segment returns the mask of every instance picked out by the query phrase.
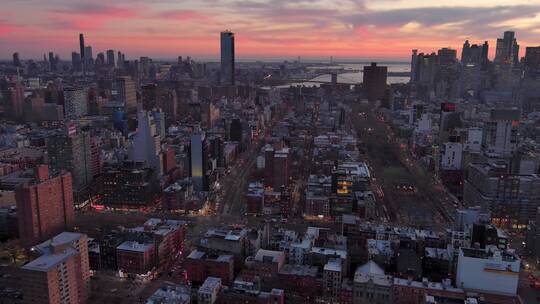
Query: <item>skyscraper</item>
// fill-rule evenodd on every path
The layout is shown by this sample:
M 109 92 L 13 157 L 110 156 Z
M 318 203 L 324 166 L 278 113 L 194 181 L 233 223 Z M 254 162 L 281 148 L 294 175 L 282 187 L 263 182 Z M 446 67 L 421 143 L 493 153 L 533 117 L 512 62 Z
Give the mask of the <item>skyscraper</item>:
M 540 46 L 536 46 L 538 47 L 528 47 L 526 48 L 525 59 L 525 64 L 527 68 L 533 70 L 540 69 Z
M 363 85 L 366 96 L 369 101 L 374 101 L 383 98 L 385 94 L 387 82 L 387 66 L 377 66 L 377 64 L 373 62 L 370 66 L 364 66 L 363 71 Z
M 437 54 L 440 67 L 441 66 L 449 66 L 453 64 L 457 61 L 457 57 L 456 59 L 457 54 L 456 50 L 449 48 L 443 48 L 438 50 Z
M 128 76 L 117 77 L 113 85 L 113 89 L 117 94 L 112 93 L 116 96 L 117 101 L 122 102 L 124 106 L 126 113 L 135 113 L 137 110 L 137 104 L 136 89 L 134 81 Z
M 513 155 L 517 149 L 519 141 L 519 129 L 520 111 L 515 109 L 493 109 L 490 114 L 490 120 L 484 123 L 483 147 L 486 155 L 493 157 L 509 157 Z
M 95 66 L 98 67 L 104 66 L 106 63 L 105 54 L 101 52 L 99 54 L 98 52 L 95 62 Z
M 84 55 L 85 68 L 90 68 L 93 64 L 93 58 L 92 47 L 90 46 L 85 46 Z
M 110 49 L 111 50 L 107 50 L 106 53 L 107 65 L 113 67 L 115 66 L 115 55 L 114 50 Z
M 484 71 L 487 67 L 489 62 L 488 56 L 489 50 L 489 46 L 488 41 L 485 41 L 483 45 L 482 44 L 481 61 L 482 68 Z
M 121 69 L 122 68 L 124 67 L 124 58 L 125 60 L 124 54 L 123 54 L 119 51 L 118 50 L 117 57 L 117 67 Z
M 515 64 L 519 63 L 519 46 L 515 37 L 515 33 L 512 31 L 505 31 L 502 39 L 498 37 L 497 42 L 495 59 L 495 63 L 504 64 Z
M 74 71 L 78 71 L 78 72 L 82 71 L 82 63 L 80 54 L 76 52 L 72 52 L 72 68 Z
M 226 85 L 235 85 L 235 52 L 234 33 L 229 31 L 221 32 L 221 84 Z
M 11 84 L 8 88 L 7 93 L 8 93 L 6 97 L 8 102 L 7 107 L 9 118 L 13 119 L 18 120 L 22 118 L 24 113 L 24 103 L 25 97 L 24 93 L 25 89 L 24 85 L 20 82 L 16 81 Z
M 46 144 L 48 160 L 49 165 L 54 172 L 60 172 L 64 170 L 69 171 L 72 175 L 73 181 L 73 185 L 76 190 L 80 190 L 89 185 L 93 177 L 98 172 L 94 172 L 92 153 L 92 139 L 90 133 L 86 131 L 78 130 L 73 126 L 69 126 L 61 133 L 50 136 L 46 139 Z
M 56 71 L 56 61 L 53 52 L 49 52 L 48 56 L 49 60 L 49 65 L 50 71 Z
M 87 93 L 85 89 L 81 88 L 67 87 L 63 89 L 64 95 L 64 114 L 66 119 L 76 119 L 87 114 L 88 112 Z
M 16 190 L 16 197 L 19 227 L 19 232 L 21 243 L 25 246 L 31 246 L 67 229 L 73 224 L 74 218 L 74 209 L 72 185 L 72 178 L 70 173 L 63 173 L 54 177 L 49 177 L 48 165 L 39 165 L 36 169 L 36 177 L 32 182 L 18 186 Z
M 13 53 L 13 65 L 17 67 L 20 67 L 21 66 L 20 57 L 19 59 L 19 54 L 20 53 L 17 52 Z
M 83 60 L 84 62 L 85 54 L 85 50 L 84 37 L 82 33 L 80 33 L 79 36 L 80 50 L 80 54 L 81 60 Z
M 144 162 L 157 173 L 158 176 L 163 173 L 163 166 L 161 150 L 161 138 L 158 132 L 163 132 L 161 125 L 163 112 L 157 110 L 155 113 L 148 111 L 139 111 L 137 115 L 138 123 L 137 132 L 133 140 L 133 148 L 132 153 L 134 161 L 139 161 Z
M 471 56 L 470 51 L 471 53 L 471 48 L 470 44 L 468 40 L 466 40 L 463 45 L 461 57 L 461 63 L 464 64 L 470 63 L 471 58 L 470 58 Z
M 193 184 L 193 189 L 196 191 L 203 191 L 205 187 L 204 186 L 204 149 L 204 143 L 205 137 L 204 133 L 200 132 L 196 132 L 191 135 L 190 154 L 190 166 L 191 176 Z
M 410 82 L 416 82 L 418 79 L 419 70 L 418 69 L 418 50 L 414 49 L 412 50 L 411 61 L 411 71 Z

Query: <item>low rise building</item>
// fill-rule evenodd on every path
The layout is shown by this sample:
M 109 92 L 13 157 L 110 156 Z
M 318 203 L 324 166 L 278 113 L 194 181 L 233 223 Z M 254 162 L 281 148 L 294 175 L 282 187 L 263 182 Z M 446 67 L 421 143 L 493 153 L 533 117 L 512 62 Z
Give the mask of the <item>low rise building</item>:
M 359 267 L 354 274 L 353 297 L 353 304 L 388 304 L 392 303 L 392 288 L 393 280 L 392 276 L 386 275 L 383 269 L 373 261 L 367 261 L 369 262 Z
M 232 284 L 234 277 L 234 257 L 230 255 L 206 253 L 198 250 L 193 250 L 186 259 L 187 266 L 186 264 L 188 279 L 194 284 L 201 284 L 209 277 L 215 277 L 220 278 L 223 285 L 229 286 Z
M 158 289 L 146 300 L 146 304 L 191 304 L 191 295 L 190 290 L 188 287 L 180 285 L 164 285 Z
M 519 282 L 519 276 L 521 261 L 513 252 L 507 251 L 501 251 L 494 246 L 490 246 L 486 249 L 464 248 L 460 249 L 457 266 L 456 281 L 457 286 L 465 289 L 485 292 L 497 294 L 497 293 L 511 295 L 516 295 Z
M 197 298 L 199 304 L 212 304 L 216 302 L 219 292 L 221 288 L 221 279 L 213 277 L 208 277 L 198 291 Z
M 116 248 L 118 270 L 129 275 L 145 275 L 152 271 L 155 265 L 155 247 L 153 242 L 125 241 Z

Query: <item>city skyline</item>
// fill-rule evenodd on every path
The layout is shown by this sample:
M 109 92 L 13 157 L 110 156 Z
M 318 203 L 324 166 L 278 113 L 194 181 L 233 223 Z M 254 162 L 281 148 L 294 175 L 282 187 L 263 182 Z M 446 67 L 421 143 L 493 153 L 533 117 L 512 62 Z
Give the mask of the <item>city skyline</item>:
M 312 58 L 362 59 L 405 60 L 409 58 L 411 49 L 416 48 L 424 52 L 436 51 L 440 46 L 447 46 L 460 50 L 464 39 L 478 44 L 486 40 L 494 47 L 496 38 L 505 30 L 513 30 L 522 47 L 521 57 L 525 46 L 537 46 L 535 39 L 540 33 L 540 1 L 510 0 L 487 1 L 483 0 L 469 1 L 459 0 L 451 6 L 435 6 L 426 0 L 404 1 L 343 0 L 330 2 L 317 0 L 295 1 L 229 1 L 225 0 L 176 2 L 164 0 L 148 3 L 141 1 L 117 1 L 113 4 L 103 1 L 74 1 L 56 0 L 45 3 L 30 1 L 8 1 L 2 5 L 9 14 L 0 19 L 0 42 L 4 47 L 0 49 L 0 59 L 10 59 L 13 52 L 19 52 L 22 59 L 38 59 L 51 50 L 65 60 L 69 60 L 71 52 L 79 49 L 76 36 L 79 32 L 85 33 L 86 43 L 98 52 L 109 49 L 122 50 L 129 59 L 145 55 L 157 58 L 174 58 L 179 55 L 190 56 L 197 59 L 218 59 L 220 50 L 216 37 L 222 31 L 228 29 L 236 33 L 237 46 L 236 55 L 240 59 Z M 490 48 L 490 59 L 494 56 L 494 48 Z

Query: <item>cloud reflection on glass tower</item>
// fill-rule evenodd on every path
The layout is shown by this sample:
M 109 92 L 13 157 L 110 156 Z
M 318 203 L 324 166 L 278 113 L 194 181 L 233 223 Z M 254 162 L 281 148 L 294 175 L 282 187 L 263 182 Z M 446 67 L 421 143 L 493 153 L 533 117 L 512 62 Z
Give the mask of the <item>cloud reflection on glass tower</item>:
M 221 83 L 225 85 L 235 85 L 235 54 L 234 33 L 229 31 L 221 32 Z

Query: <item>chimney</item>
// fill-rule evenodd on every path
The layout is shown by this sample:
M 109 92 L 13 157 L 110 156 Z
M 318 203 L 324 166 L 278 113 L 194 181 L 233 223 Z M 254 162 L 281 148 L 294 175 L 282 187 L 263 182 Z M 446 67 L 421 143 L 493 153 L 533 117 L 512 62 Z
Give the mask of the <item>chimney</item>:
M 49 172 L 48 165 L 42 164 L 41 164 L 36 167 L 36 178 L 41 182 L 45 181 L 49 179 Z

